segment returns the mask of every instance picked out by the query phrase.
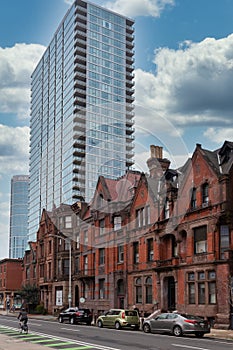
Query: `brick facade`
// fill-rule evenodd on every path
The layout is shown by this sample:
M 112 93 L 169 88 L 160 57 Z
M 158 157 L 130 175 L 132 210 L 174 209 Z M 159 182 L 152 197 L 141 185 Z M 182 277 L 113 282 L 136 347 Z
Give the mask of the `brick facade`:
M 36 244 L 36 262 L 37 280 L 41 293 L 41 299 L 50 313 L 68 305 L 69 300 L 68 295 L 71 287 L 72 304 L 91 308 L 97 314 L 112 307 L 137 307 L 143 317 L 157 309 L 176 310 L 202 316 L 209 319 L 216 327 L 229 328 L 232 311 L 231 287 L 233 272 L 233 144 L 226 141 L 220 149 L 215 151 L 204 150 L 198 143 L 191 159 L 180 169 L 171 169 L 169 160 L 163 158 L 161 147 L 151 146 L 151 156 L 148 160 L 149 175 L 135 171 L 129 171 L 119 179 L 113 180 L 100 176 L 93 199 L 89 204 L 77 203 L 73 206 L 62 206 L 50 213 L 43 211 Z M 67 236 L 71 243 L 71 282 L 69 278 L 69 248 L 67 244 Z
M 17 293 L 21 287 L 22 279 L 22 259 L 11 259 L 5 258 L 7 259 L 0 260 L 0 309 L 5 310 L 7 309 L 10 310 L 14 304 L 15 308 L 20 308 L 22 301 L 20 297 Z M 9 307 L 6 307 L 8 303 Z

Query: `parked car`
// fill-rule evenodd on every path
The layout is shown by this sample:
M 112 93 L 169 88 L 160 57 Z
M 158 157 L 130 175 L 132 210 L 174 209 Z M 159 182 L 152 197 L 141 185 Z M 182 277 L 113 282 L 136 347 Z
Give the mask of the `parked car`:
M 140 323 L 140 319 L 137 311 L 135 310 L 114 309 L 112 309 L 105 313 L 105 314 L 101 315 L 98 317 L 96 322 L 98 327 L 101 328 L 105 326 L 108 327 L 114 327 L 118 330 L 124 327 L 130 327 L 135 329 L 139 329 Z
M 58 321 L 61 323 L 67 321 L 72 324 L 79 323 L 85 323 L 88 325 L 90 325 L 92 321 L 92 312 L 88 309 L 84 308 L 72 307 L 61 312 L 58 317 Z
M 151 318 L 149 317 L 144 320 L 143 327 L 143 331 L 146 333 L 154 332 L 163 333 L 170 333 L 178 337 L 184 334 L 194 334 L 198 337 L 202 337 L 205 333 L 210 333 L 210 326 L 209 322 L 200 317 L 195 316 L 193 315 L 189 315 L 177 313 L 162 313 Z

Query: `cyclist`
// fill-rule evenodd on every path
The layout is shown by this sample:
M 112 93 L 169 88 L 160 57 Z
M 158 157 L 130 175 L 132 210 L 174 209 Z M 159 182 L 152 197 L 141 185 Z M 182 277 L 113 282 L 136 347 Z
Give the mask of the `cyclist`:
M 25 308 L 22 308 L 20 312 L 19 313 L 18 318 L 20 322 L 21 331 L 25 331 L 26 333 L 28 332 L 28 328 L 27 324 L 28 320 L 28 316 L 26 311 Z

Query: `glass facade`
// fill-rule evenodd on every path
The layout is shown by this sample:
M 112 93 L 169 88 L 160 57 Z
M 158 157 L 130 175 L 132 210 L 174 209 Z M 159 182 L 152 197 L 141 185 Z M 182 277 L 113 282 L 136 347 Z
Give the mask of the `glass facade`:
M 29 176 L 25 175 L 18 175 L 12 177 L 11 184 L 11 191 L 10 214 L 10 224 L 9 247 L 9 258 L 23 258 L 27 245 L 28 221 L 28 200 L 29 180 Z
M 42 58 L 32 75 L 31 94 L 31 103 L 30 186 L 29 209 L 29 240 L 34 240 L 38 227 L 40 217 L 43 207 L 50 211 L 53 206 L 58 206 L 62 203 L 71 204 L 77 201 L 91 201 L 99 174 L 116 179 L 133 165 L 134 115 L 133 97 L 134 91 L 134 65 L 134 36 L 133 21 L 127 18 L 85 1 L 77 0 L 71 7 L 64 18 Z

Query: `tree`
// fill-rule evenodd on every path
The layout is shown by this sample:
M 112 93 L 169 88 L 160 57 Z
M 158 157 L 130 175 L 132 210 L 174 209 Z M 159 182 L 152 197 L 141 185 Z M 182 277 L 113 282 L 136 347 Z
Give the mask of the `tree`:
M 39 300 L 39 289 L 35 284 L 33 285 L 27 284 L 21 287 L 23 288 L 17 292 L 20 294 L 23 301 L 23 303 L 22 304 L 26 306 L 28 308 L 28 312 L 29 312 L 33 311 L 38 304 Z

